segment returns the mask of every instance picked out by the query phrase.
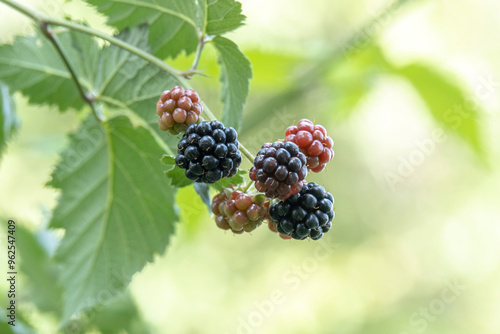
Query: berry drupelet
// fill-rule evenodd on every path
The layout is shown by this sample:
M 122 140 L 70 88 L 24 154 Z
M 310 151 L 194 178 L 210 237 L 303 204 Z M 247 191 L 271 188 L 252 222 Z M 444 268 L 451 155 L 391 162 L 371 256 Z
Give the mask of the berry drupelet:
M 299 151 L 299 147 L 295 144 L 290 142 L 287 143 L 278 141 L 274 143 L 267 143 L 263 145 L 254 160 L 254 165 L 251 169 L 249 175 L 251 179 L 256 182 L 255 186 L 257 190 L 264 193 L 267 197 L 284 199 L 293 194 L 300 192 L 302 185 L 302 181 L 307 175 L 306 158 L 304 154 Z
M 285 235 L 290 236 L 294 239 L 303 240 L 309 237 L 314 240 L 320 239 L 323 235 L 331 229 L 333 220 L 335 215 L 333 209 L 334 199 L 331 193 L 325 191 L 323 187 L 315 183 L 309 183 L 304 185 L 300 193 L 291 196 L 287 199 L 274 204 L 270 207 L 269 214 L 272 220 L 277 224 L 276 228 L 279 233 Z
M 209 183 L 213 183 L 225 177 L 231 177 L 235 175 L 242 160 L 241 153 L 238 148 L 239 144 L 237 138 L 237 133 L 235 129 L 231 127 L 225 127 L 220 121 L 205 121 L 197 124 L 192 124 L 188 126 L 182 138 L 178 144 L 178 153 L 175 158 L 175 162 L 177 166 L 185 170 L 186 177 L 196 182 Z

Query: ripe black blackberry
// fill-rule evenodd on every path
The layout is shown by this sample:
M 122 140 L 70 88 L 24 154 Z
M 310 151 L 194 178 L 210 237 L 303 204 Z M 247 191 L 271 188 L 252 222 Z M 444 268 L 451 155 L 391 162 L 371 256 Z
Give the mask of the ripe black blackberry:
M 277 231 L 281 234 L 288 235 L 297 240 L 303 240 L 309 237 L 314 240 L 320 239 L 323 235 L 331 229 L 333 219 L 335 215 L 333 209 L 334 199 L 331 193 L 325 191 L 323 187 L 315 183 L 309 183 L 304 185 L 300 193 L 291 196 L 287 199 L 274 204 L 270 207 L 269 214 L 272 219 L 277 225 Z
M 185 170 L 186 177 L 196 182 L 209 183 L 213 183 L 225 177 L 231 177 L 235 175 L 242 160 L 241 153 L 238 148 L 237 131 L 231 127 L 225 127 L 220 121 L 205 121 L 197 124 L 192 124 L 188 126 L 182 138 L 178 144 L 178 153 L 175 159 L 176 165 Z
M 281 238 L 285 240 L 288 240 L 293 238 L 290 236 L 279 233 L 277 229 L 277 224 L 271 219 L 269 219 L 268 222 L 268 228 L 273 232 L 278 233 Z
M 267 197 L 284 199 L 291 195 L 299 192 L 302 188 L 302 181 L 307 175 L 306 158 L 304 154 L 299 151 L 299 147 L 294 143 L 290 142 L 286 143 L 278 141 L 274 143 L 267 143 L 263 145 L 254 160 L 254 167 L 251 168 L 249 177 L 256 182 L 255 186 L 257 190 L 264 193 Z

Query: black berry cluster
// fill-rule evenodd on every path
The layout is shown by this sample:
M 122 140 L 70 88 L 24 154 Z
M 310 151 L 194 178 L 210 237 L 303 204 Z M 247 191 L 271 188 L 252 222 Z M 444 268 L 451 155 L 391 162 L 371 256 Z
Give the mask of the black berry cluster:
M 320 239 L 323 235 L 331 229 L 333 219 L 335 215 L 333 209 L 334 198 L 330 193 L 325 191 L 323 187 L 315 183 L 308 183 L 302 187 L 301 192 L 291 196 L 287 199 L 274 204 L 270 207 L 269 214 L 271 218 L 277 225 L 276 229 L 281 234 L 290 236 L 295 239 L 299 240 L 303 240 L 309 237 L 314 240 Z
M 186 127 L 192 124 L 198 123 L 201 119 L 200 115 L 203 110 L 201 103 L 199 101 L 199 96 L 194 90 L 190 89 L 185 90 L 183 87 L 175 86 L 171 90 L 167 90 L 162 93 L 156 105 L 157 115 L 160 116 L 158 123 L 161 130 L 168 131 L 173 134 L 178 134 L 186 129 Z
M 235 175 L 242 160 L 241 153 L 238 148 L 239 144 L 237 138 L 237 133 L 235 129 L 231 127 L 225 127 L 221 122 L 217 121 L 209 122 L 205 121 L 197 124 L 192 124 L 188 126 L 182 138 L 178 144 L 178 153 L 175 158 L 175 162 L 177 166 L 185 170 L 186 177 L 196 182 L 213 183 L 225 177 L 231 177 Z
M 252 196 L 241 191 L 230 188 L 225 188 L 213 198 L 211 207 L 212 211 L 215 216 L 215 221 L 218 227 L 225 230 L 230 230 L 236 234 L 240 234 L 244 232 L 251 232 L 261 225 L 263 220 L 267 218 L 269 209 L 269 203 L 264 196 L 260 194 Z
M 264 193 L 267 197 L 284 199 L 293 194 L 300 192 L 302 185 L 302 181 L 307 175 L 306 158 L 304 154 L 299 151 L 299 147 L 295 144 L 290 142 L 285 143 L 279 141 L 277 142 L 264 144 L 254 160 L 254 165 L 251 169 L 249 175 L 252 180 L 256 182 L 255 186 L 257 190 Z

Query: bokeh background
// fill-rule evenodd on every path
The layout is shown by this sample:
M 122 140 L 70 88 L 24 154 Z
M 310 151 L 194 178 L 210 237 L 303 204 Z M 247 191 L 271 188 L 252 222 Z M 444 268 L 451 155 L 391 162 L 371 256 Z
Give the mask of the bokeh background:
M 500 2 L 493 0 L 421 0 L 392 2 L 371 0 L 336 1 L 320 0 L 242 0 L 247 24 L 231 35 L 251 60 L 255 71 L 240 140 L 255 153 L 263 142 L 283 138 L 287 125 L 306 117 L 324 125 L 335 141 L 335 157 L 325 172 L 307 179 L 322 184 L 335 195 L 336 216 L 333 230 L 318 242 L 283 241 L 264 226 L 249 235 L 234 236 L 218 229 L 191 187 L 182 189 L 178 194 L 182 220 L 167 252 L 133 277 L 127 304 L 135 305 L 137 311 L 119 307 L 101 317 L 101 325 L 91 325 L 86 332 L 115 332 L 105 327 L 116 322 L 134 321 L 132 333 L 232 333 L 441 334 L 500 333 L 500 93 Z M 42 248 L 51 253 L 61 233 L 44 231 L 58 193 L 44 185 L 67 142 L 65 135 L 75 129 L 81 116 L 70 110 L 63 114 L 49 108 L 28 105 L 23 95 L 14 96 L 22 124 L 0 163 L 0 217 L 12 217 L 35 235 Z M 81 1 L 29 0 L 23 2 L 51 15 L 81 20 L 110 33 L 103 17 Z M 38 310 L 29 295 L 30 277 L 20 274 L 22 320 L 41 333 L 57 333 L 58 319 L 52 314 Z M 200 67 L 212 78 L 194 77 L 193 83 L 212 110 L 220 111 L 215 53 L 207 46 Z M 0 4 L 0 43 L 10 43 L 14 36 L 35 31 L 29 20 Z M 192 59 L 187 56 L 168 62 L 187 70 Z

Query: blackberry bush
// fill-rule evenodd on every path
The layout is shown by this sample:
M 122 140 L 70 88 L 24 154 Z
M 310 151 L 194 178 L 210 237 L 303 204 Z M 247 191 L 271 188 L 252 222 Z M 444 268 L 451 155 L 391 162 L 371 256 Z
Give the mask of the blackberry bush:
M 194 90 L 190 89 L 185 90 L 182 86 L 174 86 L 171 90 L 167 90 L 162 93 L 157 103 L 156 108 L 158 116 L 160 116 L 158 123 L 161 130 L 168 131 L 173 134 L 178 134 L 184 131 L 188 125 L 197 123 L 201 120 L 200 115 L 203 110 L 203 108 L 199 100 L 199 96 Z
M 325 167 L 328 162 L 332 160 L 334 153 L 332 148 L 334 144 L 332 139 L 328 136 L 325 128 L 320 125 L 316 125 L 311 121 L 307 119 L 303 119 L 299 121 L 297 125 L 290 126 L 286 131 L 286 135 L 285 142 L 292 142 L 298 145 L 300 151 L 307 156 L 307 167 L 313 172 L 321 172 Z
M 238 190 L 231 188 L 225 188 L 213 198 L 211 208 L 215 218 L 216 225 L 223 230 L 230 230 L 236 234 L 240 234 L 244 232 L 251 232 L 261 225 L 263 220 L 267 218 L 269 209 L 269 203 L 263 195 L 250 195 Z
M 320 239 L 323 235 L 331 229 L 333 219 L 335 215 L 333 209 L 334 199 L 331 193 L 325 191 L 323 187 L 315 183 L 308 183 L 302 187 L 301 192 L 291 196 L 287 199 L 274 204 L 270 207 L 269 214 L 272 220 L 277 224 L 276 229 L 281 234 L 286 235 L 298 240 L 303 240 L 309 237 L 314 240 Z
M 192 124 L 188 126 L 182 138 L 178 144 L 178 153 L 175 158 L 175 162 L 177 166 L 185 170 L 185 176 L 190 179 L 196 182 L 213 183 L 225 177 L 231 177 L 235 175 L 242 160 L 236 130 L 231 127 L 225 127 L 221 122 L 217 121 L 209 122 L 205 121 L 197 124 Z

